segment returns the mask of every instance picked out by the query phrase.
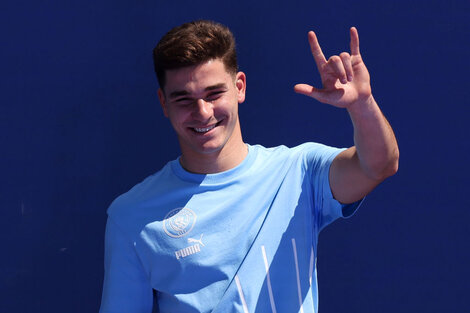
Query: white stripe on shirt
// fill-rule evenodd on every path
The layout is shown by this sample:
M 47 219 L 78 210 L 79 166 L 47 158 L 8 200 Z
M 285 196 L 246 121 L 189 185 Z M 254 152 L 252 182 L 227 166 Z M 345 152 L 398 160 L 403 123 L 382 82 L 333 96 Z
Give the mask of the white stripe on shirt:
M 267 283 L 269 295 L 272 311 L 274 313 L 278 312 L 276 310 L 276 309 L 272 291 L 271 282 L 269 272 L 269 267 L 268 263 L 265 248 L 263 244 L 261 247 L 264 263 L 266 271 Z
M 303 313 L 303 305 L 301 292 L 300 277 L 299 273 L 298 262 L 296 246 L 295 238 L 292 238 L 292 242 L 294 258 L 295 262 L 296 273 L 297 285 L 298 297 L 300 308 L 300 312 Z
M 310 287 L 312 284 L 313 269 L 314 261 L 314 256 L 313 245 L 311 248 L 310 262 L 309 267 L 309 279 Z
M 249 313 L 247 305 L 245 299 L 240 282 L 238 275 L 235 275 L 235 280 L 237 287 L 238 291 L 242 304 L 244 313 Z

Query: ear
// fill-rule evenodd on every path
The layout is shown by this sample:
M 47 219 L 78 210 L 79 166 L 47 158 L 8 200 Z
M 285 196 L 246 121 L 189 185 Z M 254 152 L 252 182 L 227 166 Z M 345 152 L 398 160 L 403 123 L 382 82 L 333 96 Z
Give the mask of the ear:
M 157 92 L 158 94 L 158 96 L 161 106 L 162 107 L 164 116 L 168 118 L 168 113 L 165 98 L 165 96 L 163 91 L 160 87 Z
M 238 72 L 236 75 L 235 79 L 235 83 L 237 88 L 238 96 L 238 103 L 243 103 L 245 99 L 246 85 L 246 75 L 242 72 Z

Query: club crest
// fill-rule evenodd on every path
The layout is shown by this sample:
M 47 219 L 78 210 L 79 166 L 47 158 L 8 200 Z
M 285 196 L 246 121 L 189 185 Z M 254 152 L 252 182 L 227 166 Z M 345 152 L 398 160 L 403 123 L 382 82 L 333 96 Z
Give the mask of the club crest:
M 184 236 L 190 232 L 193 228 L 195 224 L 197 216 L 191 209 L 187 208 L 176 208 L 168 213 L 165 217 L 163 221 L 163 226 L 165 233 L 171 237 L 175 238 L 179 238 Z

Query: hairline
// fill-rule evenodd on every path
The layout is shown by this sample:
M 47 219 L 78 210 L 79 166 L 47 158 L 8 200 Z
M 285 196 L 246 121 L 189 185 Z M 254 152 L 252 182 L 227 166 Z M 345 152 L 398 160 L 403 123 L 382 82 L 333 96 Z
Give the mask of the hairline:
M 192 65 L 186 65 L 173 68 L 165 69 L 164 72 L 164 86 L 160 86 L 160 88 L 165 96 L 166 97 L 165 87 L 167 84 L 167 72 L 170 71 L 175 71 L 186 68 L 200 66 L 211 61 L 215 61 L 219 60 L 222 64 L 224 68 L 224 71 L 232 77 L 232 81 L 235 83 L 236 78 L 237 74 L 239 71 L 237 70 L 233 71 L 228 69 L 228 68 L 223 60 L 223 57 L 218 57 L 216 58 L 211 58 L 207 60 L 202 61 Z

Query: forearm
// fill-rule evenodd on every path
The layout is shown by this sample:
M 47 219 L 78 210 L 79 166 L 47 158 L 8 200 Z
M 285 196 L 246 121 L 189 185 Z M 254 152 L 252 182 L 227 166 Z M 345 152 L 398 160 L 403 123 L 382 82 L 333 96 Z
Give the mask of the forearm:
M 398 166 L 399 151 L 394 133 L 390 125 L 382 113 L 372 95 L 366 100 L 351 104 L 348 109 L 354 128 L 354 142 L 361 169 L 369 177 L 374 180 L 382 180 L 396 173 Z

